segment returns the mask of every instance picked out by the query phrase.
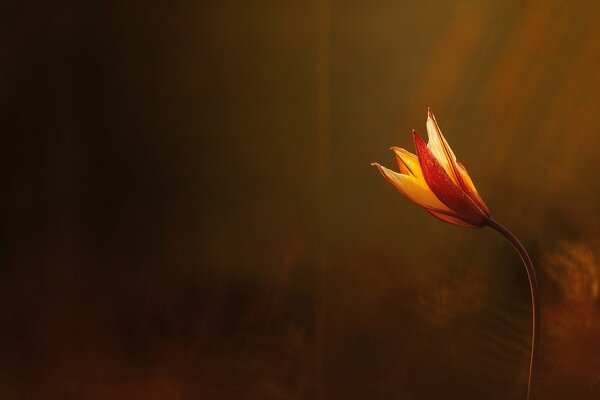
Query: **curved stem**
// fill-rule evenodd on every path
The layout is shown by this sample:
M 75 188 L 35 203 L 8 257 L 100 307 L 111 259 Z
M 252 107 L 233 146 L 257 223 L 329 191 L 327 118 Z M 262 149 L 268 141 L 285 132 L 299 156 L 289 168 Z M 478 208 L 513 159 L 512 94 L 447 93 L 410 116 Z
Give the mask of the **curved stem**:
M 506 237 L 512 244 L 519 254 L 522 260 L 526 270 L 529 282 L 531 295 L 532 313 L 532 334 L 530 360 L 528 380 L 527 399 L 530 400 L 532 395 L 532 383 L 534 368 L 534 363 L 536 352 L 539 333 L 539 318 L 538 295 L 538 286 L 536 274 L 531 260 L 527 252 L 521 243 L 509 230 L 492 219 L 488 217 L 488 225 Z

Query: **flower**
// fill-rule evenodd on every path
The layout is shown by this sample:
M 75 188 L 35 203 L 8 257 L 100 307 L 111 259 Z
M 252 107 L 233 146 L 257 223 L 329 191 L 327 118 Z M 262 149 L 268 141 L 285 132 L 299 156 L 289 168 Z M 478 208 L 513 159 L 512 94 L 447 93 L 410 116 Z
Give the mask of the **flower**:
M 532 312 L 532 326 L 531 347 L 527 388 L 527 400 L 532 398 L 533 381 L 539 326 L 538 285 L 534 266 L 526 250 L 518 239 L 506 228 L 491 218 L 489 210 L 478 193 L 464 166 L 458 161 L 441 132 L 432 111 L 429 107 L 426 126 L 429 140 L 427 145 L 413 129 L 413 135 L 417 156 L 399 147 L 392 147 L 398 162 L 399 172 L 392 171 L 377 163 L 373 163 L 388 181 L 394 185 L 400 192 L 437 218 L 449 223 L 465 227 L 482 228 L 486 226 L 496 230 L 510 241 L 520 256 L 526 271 L 530 288 Z
M 393 171 L 377 163 L 373 163 L 388 181 L 394 185 L 402 194 L 422 207 L 433 216 L 448 223 L 465 227 L 482 228 L 488 224 L 490 212 L 477 191 L 465 167 L 458 161 L 439 128 L 433 113 L 429 107 L 426 125 L 429 140 L 427 145 L 413 129 L 413 136 L 417 155 L 413 154 L 402 148 L 392 147 L 398 162 L 399 172 Z

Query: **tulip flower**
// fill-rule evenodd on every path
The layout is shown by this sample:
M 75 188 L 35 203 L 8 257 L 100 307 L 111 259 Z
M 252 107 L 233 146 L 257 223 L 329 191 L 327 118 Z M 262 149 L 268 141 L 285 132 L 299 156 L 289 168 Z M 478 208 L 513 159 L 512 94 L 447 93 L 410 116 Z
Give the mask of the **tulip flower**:
M 508 238 L 519 254 L 525 267 L 529 281 L 532 307 L 532 337 L 527 390 L 527 399 L 531 399 L 533 373 L 536 345 L 539 328 L 539 313 L 537 303 L 537 279 L 530 257 L 521 243 L 510 231 L 492 219 L 488 208 L 477 191 L 465 167 L 457 158 L 444 137 L 430 108 L 429 107 L 426 125 L 428 137 L 427 145 L 413 129 L 413 135 L 416 151 L 416 155 L 404 149 L 396 147 L 391 148 L 395 155 L 399 171 L 394 171 L 382 166 L 378 163 L 373 163 L 387 180 L 408 199 L 425 209 L 428 213 L 445 222 L 463 227 L 478 228 L 489 226 Z

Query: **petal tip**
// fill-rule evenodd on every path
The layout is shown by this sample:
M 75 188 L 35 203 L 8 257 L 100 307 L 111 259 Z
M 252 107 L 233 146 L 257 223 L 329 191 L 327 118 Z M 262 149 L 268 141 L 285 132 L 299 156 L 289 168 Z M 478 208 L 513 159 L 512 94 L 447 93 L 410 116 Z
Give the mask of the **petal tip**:
M 433 112 L 430 106 L 429 108 L 428 106 L 427 111 L 427 116 L 428 120 L 430 120 L 435 121 L 435 117 Z
M 415 144 L 424 143 L 423 140 L 418 133 L 414 130 L 413 131 L 413 139 L 415 143 Z

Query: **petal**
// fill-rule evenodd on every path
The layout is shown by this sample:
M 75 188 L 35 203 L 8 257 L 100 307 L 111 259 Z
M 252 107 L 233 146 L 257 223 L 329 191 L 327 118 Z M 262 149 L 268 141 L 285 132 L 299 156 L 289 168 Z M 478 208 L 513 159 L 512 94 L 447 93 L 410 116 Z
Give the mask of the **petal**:
M 440 130 L 431 108 L 428 108 L 428 116 L 426 125 L 428 134 L 428 147 L 449 176 L 453 183 L 457 184 L 474 202 L 482 211 L 485 215 L 489 215 L 489 210 L 478 193 L 472 181 L 463 165 L 457 159 Z
M 401 164 L 409 170 L 410 174 L 418 178 L 422 178 L 422 174 L 417 155 L 413 154 L 402 148 L 396 147 L 391 147 L 395 154 L 399 165 Z M 401 168 L 400 172 L 403 172 Z
M 484 201 L 478 193 L 465 167 L 458 160 L 457 162 L 459 175 L 463 189 L 467 194 L 478 206 L 484 213 L 489 216 L 490 214 L 489 208 L 485 205 Z
M 428 137 L 428 142 L 427 146 L 431 152 L 455 184 L 459 184 L 456 172 L 454 166 L 456 162 L 456 158 L 454 154 L 445 139 L 438 125 L 431 108 L 428 108 L 428 115 L 426 125 Z
M 396 155 L 397 163 L 399 168 L 400 174 L 405 175 L 409 175 L 414 176 L 414 174 L 410 168 L 408 167 L 406 163 L 401 157 L 397 156 Z
M 481 226 L 485 225 L 487 217 L 466 193 L 452 181 L 444 169 L 422 139 L 413 131 L 413 135 L 422 172 L 427 185 L 440 201 L 444 203 L 449 208 L 459 215 L 461 219 L 470 224 Z
M 384 167 L 377 163 L 373 163 L 387 180 L 395 186 L 401 193 L 414 202 L 427 209 L 455 214 L 435 196 L 424 181 L 420 180 L 413 176 L 401 174 Z
M 430 210 L 425 210 L 429 213 L 435 217 L 445 222 L 455 225 L 464 227 L 475 228 L 482 228 L 482 226 L 470 224 L 457 217 L 439 212 Z

